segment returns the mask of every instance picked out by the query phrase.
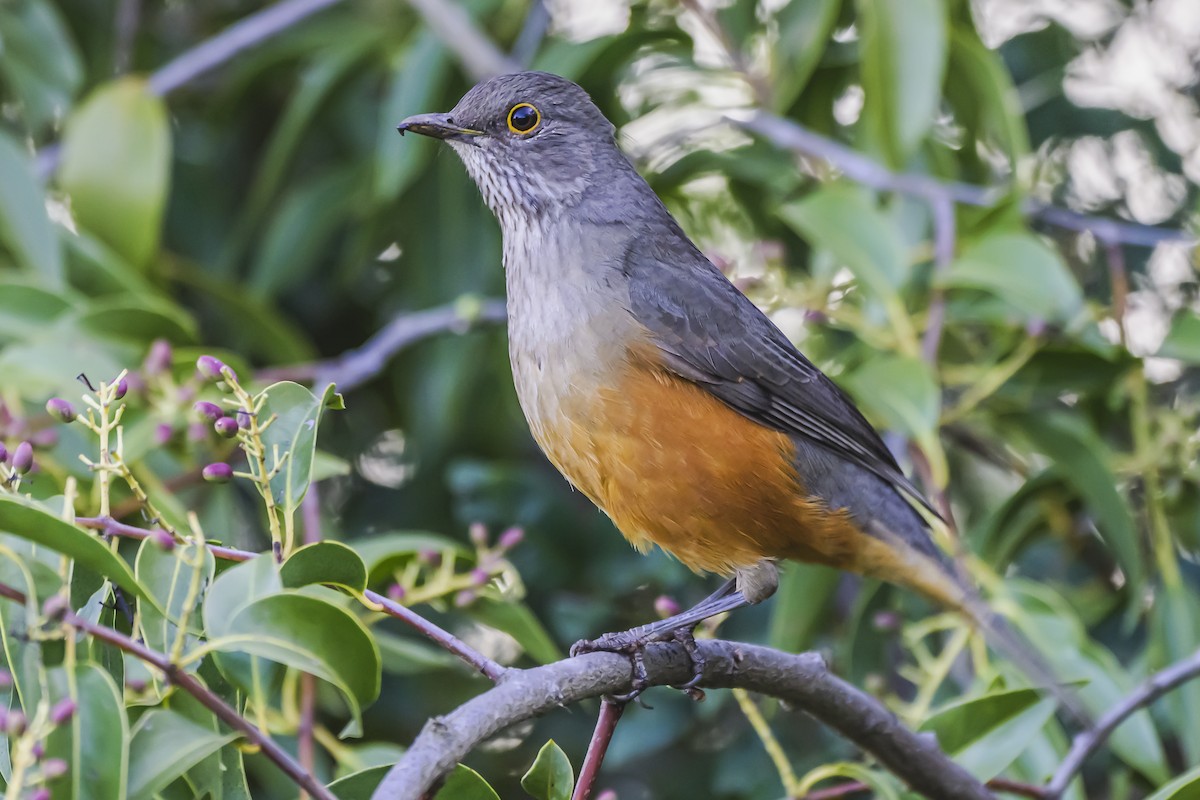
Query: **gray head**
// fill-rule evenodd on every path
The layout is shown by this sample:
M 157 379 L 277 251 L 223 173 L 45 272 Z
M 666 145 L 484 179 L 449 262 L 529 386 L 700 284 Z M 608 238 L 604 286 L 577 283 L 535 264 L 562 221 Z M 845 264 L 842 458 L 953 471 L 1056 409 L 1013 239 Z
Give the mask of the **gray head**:
M 459 155 L 492 211 L 503 221 L 512 211 L 531 215 L 549 213 L 578 204 L 591 185 L 612 180 L 617 172 L 634 172 L 615 144 L 614 127 L 579 86 L 560 76 L 542 72 L 523 72 L 496 77 L 475 85 L 450 112 L 410 116 L 397 127 L 401 134 L 409 131 L 445 140 Z

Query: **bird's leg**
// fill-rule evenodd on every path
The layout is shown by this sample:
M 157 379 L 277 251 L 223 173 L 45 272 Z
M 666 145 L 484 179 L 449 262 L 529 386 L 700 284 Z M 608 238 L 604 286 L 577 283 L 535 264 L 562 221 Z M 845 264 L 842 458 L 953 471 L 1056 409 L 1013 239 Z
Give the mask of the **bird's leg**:
M 696 625 L 708 618 L 762 601 L 773 594 L 778 582 L 778 574 L 773 562 L 764 560 L 751 567 L 741 569 L 715 592 L 693 607 L 673 616 L 624 631 L 607 633 L 593 640 L 581 640 L 573 645 L 570 652 L 572 656 L 593 652 L 612 652 L 629 654 L 633 660 L 633 690 L 621 699 L 627 700 L 635 697 L 647 687 L 647 677 L 643 656 L 643 649 L 652 642 L 674 640 L 683 644 L 693 662 L 693 677 L 679 687 L 687 691 L 694 688 L 703 675 L 704 660 L 699 655 L 692 632 Z

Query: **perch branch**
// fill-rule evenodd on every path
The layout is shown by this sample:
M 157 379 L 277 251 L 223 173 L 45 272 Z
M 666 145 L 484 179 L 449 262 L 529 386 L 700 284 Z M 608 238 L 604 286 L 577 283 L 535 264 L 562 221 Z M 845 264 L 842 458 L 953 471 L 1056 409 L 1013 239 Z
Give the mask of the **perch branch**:
M 1121 723 L 1138 710 L 1147 706 L 1166 693 L 1188 681 L 1200 677 L 1200 649 L 1193 655 L 1166 668 L 1151 677 L 1099 719 L 1094 727 L 1076 736 L 1068 753 L 1045 790 L 1045 797 L 1051 800 L 1060 796 L 1091 754 L 1102 745 Z
M 793 655 L 754 645 L 711 640 L 697 643 L 705 664 L 702 686 L 717 688 L 741 687 L 780 699 L 826 723 L 872 755 L 915 790 L 934 800 L 981 800 L 993 798 L 986 788 L 940 750 L 932 736 L 910 732 L 878 701 L 828 672 L 822 659 L 814 654 Z M 629 690 L 631 681 L 629 658 L 611 653 L 594 653 L 527 670 L 510 670 L 496 686 L 444 716 L 429 720 L 403 759 L 390 770 L 374 795 L 374 800 L 418 800 L 478 743 L 509 726 L 582 699 Z M 645 662 L 651 685 L 681 683 L 691 676 L 692 664 L 682 645 L 660 644 L 646 648 Z
M 166 655 L 153 650 L 114 629 L 88 621 L 68 609 L 60 616 L 63 623 L 111 645 L 160 670 L 169 682 L 191 695 L 217 717 L 244 736 L 296 784 L 317 800 L 338 800 L 335 796 L 310 773 L 306 771 L 272 738 L 247 720 L 195 677 L 171 661 Z M 21 603 L 27 602 L 24 594 L 8 585 L 0 584 L 0 596 Z
M 601 703 L 601 707 L 595 728 L 587 750 L 571 800 L 590 800 L 598 774 L 619 721 L 627 703 L 604 698 Z

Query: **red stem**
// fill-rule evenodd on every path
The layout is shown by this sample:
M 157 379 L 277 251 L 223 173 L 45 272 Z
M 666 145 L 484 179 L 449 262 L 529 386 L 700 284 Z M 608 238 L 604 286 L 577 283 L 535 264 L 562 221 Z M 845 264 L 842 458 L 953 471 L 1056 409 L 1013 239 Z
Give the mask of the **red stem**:
M 571 800 L 588 800 L 591 796 L 599 771 L 618 723 L 623 713 L 626 703 L 613 701 L 606 698 L 602 700 L 599 716 Z

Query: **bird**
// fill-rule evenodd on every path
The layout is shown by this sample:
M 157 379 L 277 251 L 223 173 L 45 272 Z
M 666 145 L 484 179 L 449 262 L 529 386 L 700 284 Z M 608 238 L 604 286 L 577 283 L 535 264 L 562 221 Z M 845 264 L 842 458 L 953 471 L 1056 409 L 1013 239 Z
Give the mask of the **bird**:
M 778 587 L 778 563 L 787 560 L 818 563 L 907 587 L 996 631 L 997 627 L 971 585 L 933 541 L 931 530 L 939 515 L 904 473 L 884 441 L 844 392 L 796 348 L 789 338 L 699 250 L 617 144 L 615 127 L 579 85 L 552 73 L 529 71 L 489 78 L 472 87 L 449 112 L 411 115 L 397 129 L 443 140 L 457 154 L 501 227 L 507 299 L 509 355 L 518 400 L 536 443 L 562 475 L 606 514 L 630 543 L 643 552 L 656 545 L 696 572 L 726 576 L 723 587 L 693 608 L 663 620 L 577 644 L 572 653 L 595 649 L 633 651 L 658 638 L 685 637 L 704 618 L 766 600 Z

